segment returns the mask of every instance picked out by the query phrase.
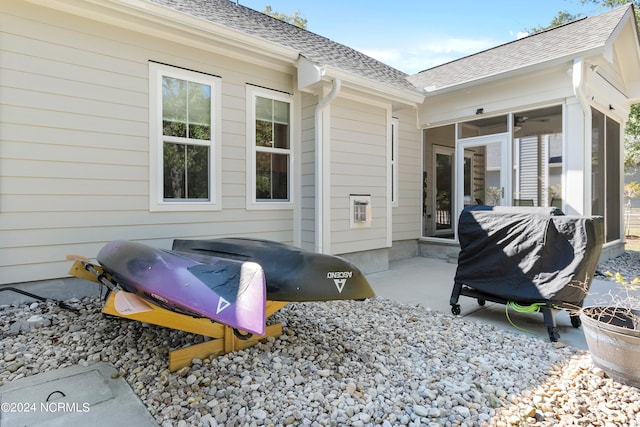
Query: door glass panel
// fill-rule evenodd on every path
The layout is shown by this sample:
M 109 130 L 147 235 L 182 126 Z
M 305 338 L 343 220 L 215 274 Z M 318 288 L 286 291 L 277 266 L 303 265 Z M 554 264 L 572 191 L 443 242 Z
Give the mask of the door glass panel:
M 500 142 L 483 145 L 473 146 L 467 146 L 465 153 L 464 182 L 464 204 L 481 204 L 495 206 L 501 204 L 501 162 L 501 151 Z
M 436 148 L 435 159 L 435 188 L 436 192 L 435 211 L 435 228 L 436 232 L 444 230 L 452 230 L 452 209 L 453 205 L 452 201 L 453 189 L 453 174 L 454 152 L 450 149 L 440 149 Z

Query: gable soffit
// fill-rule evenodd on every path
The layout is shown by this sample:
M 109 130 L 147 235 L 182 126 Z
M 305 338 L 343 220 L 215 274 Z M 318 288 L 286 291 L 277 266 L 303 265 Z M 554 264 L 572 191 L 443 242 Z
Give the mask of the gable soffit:
M 621 23 L 619 31 L 616 38 L 612 40 L 614 56 L 613 62 L 621 75 L 626 92 L 625 94 L 632 104 L 640 102 L 640 38 L 638 30 L 638 26 L 633 9 L 629 10 L 629 19 Z

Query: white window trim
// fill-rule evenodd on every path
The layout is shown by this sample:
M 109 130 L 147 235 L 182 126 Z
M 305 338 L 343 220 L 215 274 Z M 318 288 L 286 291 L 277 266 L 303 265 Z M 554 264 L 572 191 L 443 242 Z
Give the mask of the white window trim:
M 150 173 L 149 186 L 149 211 L 188 211 L 221 210 L 221 78 L 213 76 L 153 62 L 149 62 L 149 156 Z M 164 201 L 163 192 L 162 107 L 162 76 L 167 76 L 204 84 L 211 86 L 211 112 L 210 171 L 209 176 L 210 200 L 202 201 L 187 200 L 183 201 Z
M 295 179 L 294 166 L 294 148 L 295 144 L 294 137 L 296 135 L 295 128 L 293 96 L 285 93 L 267 89 L 251 85 L 246 85 L 246 134 L 247 138 L 246 147 L 246 180 L 247 184 L 246 201 L 246 210 L 272 210 L 293 209 L 294 205 L 294 183 Z M 256 98 L 258 96 L 288 103 L 290 104 L 289 151 L 289 200 L 285 201 L 274 200 L 272 201 L 262 200 L 258 201 L 255 197 L 256 191 L 256 174 L 255 176 L 256 148 L 255 144 L 256 136 L 255 122 L 256 106 Z

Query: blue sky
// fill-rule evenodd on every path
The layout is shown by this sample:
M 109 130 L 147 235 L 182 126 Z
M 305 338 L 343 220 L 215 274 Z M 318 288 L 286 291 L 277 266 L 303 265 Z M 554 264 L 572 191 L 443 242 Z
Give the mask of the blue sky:
M 504 43 L 517 39 L 524 29 L 542 25 L 548 25 L 559 10 L 589 16 L 604 12 L 595 4 L 590 3 L 582 5 L 579 0 L 463 0 L 326 0 L 322 1 L 280 0 L 237 0 L 240 4 L 262 12 L 266 5 L 271 5 L 273 10 L 291 15 L 297 8 L 308 21 L 308 30 L 349 46 L 407 73 L 412 73 Z

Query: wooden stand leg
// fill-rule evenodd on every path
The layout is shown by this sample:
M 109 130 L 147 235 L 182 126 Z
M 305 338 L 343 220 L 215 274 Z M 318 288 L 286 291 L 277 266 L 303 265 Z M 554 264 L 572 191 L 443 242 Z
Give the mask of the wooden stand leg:
M 213 355 L 217 355 L 224 354 L 250 347 L 254 345 L 259 341 L 270 336 L 276 337 L 282 335 L 282 324 L 278 324 L 270 325 L 266 327 L 265 335 L 257 336 L 252 336 L 251 338 L 244 340 L 239 339 L 235 336 L 232 328 L 226 327 L 230 330 L 226 331 L 223 339 L 216 339 L 169 352 L 169 370 L 173 372 L 191 364 L 193 359 L 197 358 L 200 359 Z

